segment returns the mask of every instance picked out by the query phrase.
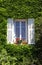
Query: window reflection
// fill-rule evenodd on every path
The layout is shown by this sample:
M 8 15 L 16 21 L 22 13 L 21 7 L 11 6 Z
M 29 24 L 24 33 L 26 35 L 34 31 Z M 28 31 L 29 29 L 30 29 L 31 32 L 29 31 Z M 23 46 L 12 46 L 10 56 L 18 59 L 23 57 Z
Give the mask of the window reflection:
M 20 38 L 20 22 L 16 21 L 18 22 L 15 22 L 15 31 L 17 39 L 19 36 Z
M 20 23 L 20 21 L 13 22 L 15 23 L 15 34 L 16 34 L 16 38 L 20 38 L 20 33 L 21 33 L 21 39 L 25 40 L 26 39 L 26 22 L 23 21 L 23 22 Z M 21 31 L 20 31 L 20 28 L 21 28 Z M 20 26 L 22 26 L 20 27 Z M 20 25 L 21 24 L 21 25 Z

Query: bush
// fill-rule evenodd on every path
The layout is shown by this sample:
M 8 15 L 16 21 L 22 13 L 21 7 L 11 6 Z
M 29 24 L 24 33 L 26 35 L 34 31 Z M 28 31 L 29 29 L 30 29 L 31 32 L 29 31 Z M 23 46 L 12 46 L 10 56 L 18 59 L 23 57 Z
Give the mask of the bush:
M 36 43 L 40 44 L 38 43 L 42 44 L 42 17 L 38 17 L 37 19 L 36 17 L 35 24 L 35 37 Z
M 6 49 L 3 48 L 1 51 L 0 56 L 0 65 L 11 65 L 15 64 L 15 61 L 18 60 L 14 57 L 9 56 L 6 50 Z
M 32 63 L 35 58 L 36 60 L 36 55 L 34 53 L 36 52 L 34 51 L 35 49 L 33 45 L 14 45 L 8 44 L 10 45 L 6 45 L 5 48 L 10 56 L 13 57 L 13 56 L 17 58 L 18 59 L 16 63 L 19 65 L 19 63 L 24 63 L 23 64 L 24 65 L 25 62 L 25 64 L 29 64 Z M 21 65 L 22 65 L 22 64 L 21 64 Z
M 4 47 L 0 46 L 0 65 L 27 65 L 36 64 L 40 65 L 40 63 L 37 57 L 37 50 L 34 45 L 16 45 L 12 44 L 8 44 L 4 46 L 2 46 Z

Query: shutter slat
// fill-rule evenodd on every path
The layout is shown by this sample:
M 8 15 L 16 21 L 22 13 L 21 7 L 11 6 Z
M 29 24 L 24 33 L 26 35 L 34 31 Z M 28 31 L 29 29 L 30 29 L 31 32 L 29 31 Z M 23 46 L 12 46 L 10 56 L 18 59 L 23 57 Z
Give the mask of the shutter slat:
M 35 43 L 34 40 L 34 19 L 28 19 L 28 44 L 34 44 Z
M 12 19 L 9 18 L 8 20 L 7 27 L 7 41 L 8 43 L 12 43 Z

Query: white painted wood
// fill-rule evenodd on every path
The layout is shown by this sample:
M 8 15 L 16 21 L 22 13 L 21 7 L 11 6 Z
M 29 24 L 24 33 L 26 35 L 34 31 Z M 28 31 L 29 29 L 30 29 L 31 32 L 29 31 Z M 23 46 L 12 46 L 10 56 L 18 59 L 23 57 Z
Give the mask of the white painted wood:
M 28 25 L 26 20 L 26 43 L 27 41 L 27 32 L 28 34 L 27 25 Z
M 35 43 L 34 40 L 34 19 L 32 18 L 33 19 L 28 19 L 28 44 L 34 44 Z
M 13 18 L 11 22 L 12 22 L 12 43 L 14 43 L 14 25 Z
M 12 19 L 8 18 L 7 23 L 7 41 L 8 43 L 12 43 Z
M 21 32 L 21 21 L 20 24 L 20 41 L 22 37 Z
M 15 28 L 15 20 L 13 23 L 13 43 L 17 42 L 16 41 L 16 37 Z

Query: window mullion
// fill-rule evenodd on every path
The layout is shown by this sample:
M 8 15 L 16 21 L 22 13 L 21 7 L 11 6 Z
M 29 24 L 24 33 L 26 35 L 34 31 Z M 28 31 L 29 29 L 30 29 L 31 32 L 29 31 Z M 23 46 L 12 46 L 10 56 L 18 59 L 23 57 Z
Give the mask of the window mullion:
M 21 32 L 21 20 L 20 23 L 20 41 L 21 39 L 21 35 L 22 37 Z

